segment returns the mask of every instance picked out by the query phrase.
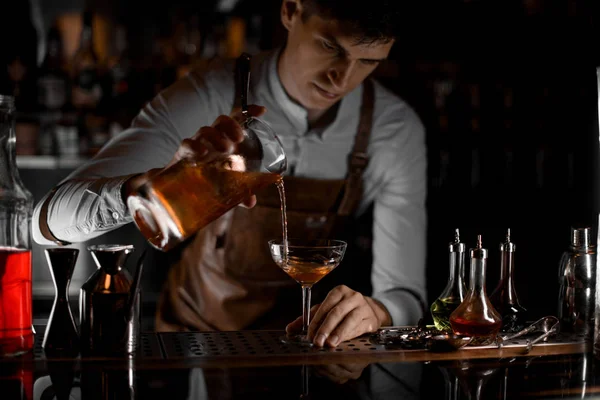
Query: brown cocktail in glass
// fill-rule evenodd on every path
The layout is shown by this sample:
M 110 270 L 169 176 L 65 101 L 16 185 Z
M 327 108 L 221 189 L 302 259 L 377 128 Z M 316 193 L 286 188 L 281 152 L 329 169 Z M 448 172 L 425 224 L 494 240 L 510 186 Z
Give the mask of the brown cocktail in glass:
M 269 247 L 273 259 L 278 266 L 301 285 L 303 302 L 303 328 L 299 335 L 287 335 L 281 338 L 286 343 L 298 344 L 312 346 L 312 342 L 307 337 L 310 320 L 311 296 L 311 287 L 339 265 L 343 258 L 347 245 L 344 241 L 327 239 L 319 240 L 287 239 L 287 241 L 281 240 L 269 240 Z

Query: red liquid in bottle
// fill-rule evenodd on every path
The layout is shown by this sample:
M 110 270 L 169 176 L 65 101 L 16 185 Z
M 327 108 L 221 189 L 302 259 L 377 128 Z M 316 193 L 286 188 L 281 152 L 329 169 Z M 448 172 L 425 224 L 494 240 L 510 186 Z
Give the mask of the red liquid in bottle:
M 32 292 L 31 251 L 15 248 L 0 247 L 0 355 L 17 355 L 30 351 L 33 347 L 32 314 Z
M 502 325 L 502 321 L 501 317 L 492 305 L 486 293 L 485 286 L 485 278 L 487 262 L 487 249 L 482 247 L 481 239 L 481 235 L 478 235 L 478 240 L 477 247 L 470 250 L 471 258 L 471 270 L 469 291 L 462 302 L 452 313 L 449 318 L 452 329 L 455 334 L 473 337 L 478 344 L 482 344 L 490 340 L 494 340 Z
M 461 318 L 455 318 L 452 322 L 452 329 L 457 334 L 473 337 L 493 337 L 498 333 L 501 327 L 501 321 L 485 321 L 480 319 L 472 320 Z

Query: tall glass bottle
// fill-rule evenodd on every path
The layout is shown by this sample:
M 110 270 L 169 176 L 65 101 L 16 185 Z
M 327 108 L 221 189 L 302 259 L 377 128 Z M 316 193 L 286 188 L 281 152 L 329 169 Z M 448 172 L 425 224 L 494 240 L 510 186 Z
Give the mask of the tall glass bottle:
M 129 125 L 133 116 L 135 115 L 134 107 L 137 107 L 129 87 L 130 83 L 133 66 L 129 54 L 128 42 L 126 29 L 124 25 L 117 25 L 114 35 L 113 44 L 113 51 L 109 58 L 107 67 L 107 73 L 110 89 L 108 93 L 104 96 L 107 101 L 112 125 L 114 129 L 120 131 Z M 116 133 L 111 130 L 111 134 Z
M 0 296 L 0 356 L 12 356 L 26 353 L 32 349 L 34 340 L 32 326 L 32 275 L 30 226 L 33 207 L 33 196 L 24 186 L 20 178 L 16 164 L 15 105 L 13 96 L 0 95 L 0 227 Z
M 71 69 L 73 85 L 72 90 L 72 102 L 75 108 L 86 110 L 94 109 L 99 102 L 102 95 L 102 89 L 100 83 L 100 76 L 99 59 L 94 48 L 93 25 L 93 13 L 87 9 L 83 15 L 83 22 L 79 46 L 74 55 L 71 64 Z
M 501 262 L 501 269 L 500 280 L 490 296 L 490 300 L 495 309 L 499 312 L 502 318 L 502 323 L 501 332 L 517 332 L 524 328 L 526 323 L 526 309 L 519 304 L 514 281 L 514 254 L 517 247 L 511 242 L 510 235 L 510 229 L 508 229 L 505 241 L 500 244 Z
M 103 69 L 99 58 L 94 46 L 94 24 L 95 20 L 94 13 L 87 8 L 83 14 L 83 23 L 79 47 L 73 56 L 72 65 L 72 95 L 71 102 L 75 110 L 79 140 L 79 153 L 90 156 L 94 155 L 107 141 L 109 135 L 108 130 L 106 105 L 103 101 L 105 92 L 103 78 Z
M 478 235 L 477 247 L 470 250 L 470 280 L 469 290 L 464 300 L 450 316 L 450 323 L 454 333 L 471 337 L 476 338 L 476 342 L 484 342 L 488 339 L 494 339 L 499 331 L 501 327 L 502 320 L 500 315 L 493 307 L 486 293 L 485 282 L 488 253 L 487 249 L 482 247 L 481 235 Z
M 38 74 L 38 102 L 40 107 L 43 112 L 55 112 L 64 107 L 67 101 L 68 95 L 69 76 L 65 68 L 63 45 L 59 29 L 56 23 L 49 30 L 47 38 L 47 48 L 46 53 Z
M 455 229 L 455 240 L 449 244 L 449 279 L 446 286 L 443 291 L 430 307 L 430 309 L 435 326 L 438 330 L 450 331 L 451 329 L 449 318 L 451 313 L 459 306 L 465 297 L 466 291 L 464 280 L 465 252 L 465 244 L 460 242 L 459 229 Z

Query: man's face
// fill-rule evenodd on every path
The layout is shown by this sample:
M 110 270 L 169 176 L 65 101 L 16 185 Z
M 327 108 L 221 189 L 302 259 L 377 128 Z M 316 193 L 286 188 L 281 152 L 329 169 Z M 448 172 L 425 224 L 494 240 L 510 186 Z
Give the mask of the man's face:
M 291 97 L 309 110 L 326 110 L 359 85 L 389 53 L 394 41 L 386 43 L 379 42 L 362 44 L 356 44 L 356 38 L 343 30 L 341 24 L 334 20 L 327 20 L 313 14 L 304 22 L 301 16 L 301 3 L 292 1 L 284 1 L 284 6 L 288 3 L 289 9 L 282 9 L 282 20 L 289 33 L 286 48 L 279 66 L 280 77 L 286 90 Z

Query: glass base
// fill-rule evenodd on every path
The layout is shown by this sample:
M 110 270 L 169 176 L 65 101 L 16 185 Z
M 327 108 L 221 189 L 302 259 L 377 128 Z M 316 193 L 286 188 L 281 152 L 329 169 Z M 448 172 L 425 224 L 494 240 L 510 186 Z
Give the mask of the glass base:
M 15 337 L 4 338 L 0 338 L 0 357 L 13 357 L 20 356 L 29 352 L 32 351 L 34 342 L 34 337 L 33 333 Z
M 307 335 L 302 334 L 290 335 L 287 334 L 280 337 L 280 341 L 286 344 L 295 345 L 297 345 L 309 347 L 313 347 L 314 345 L 312 341 L 308 339 Z

